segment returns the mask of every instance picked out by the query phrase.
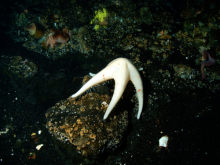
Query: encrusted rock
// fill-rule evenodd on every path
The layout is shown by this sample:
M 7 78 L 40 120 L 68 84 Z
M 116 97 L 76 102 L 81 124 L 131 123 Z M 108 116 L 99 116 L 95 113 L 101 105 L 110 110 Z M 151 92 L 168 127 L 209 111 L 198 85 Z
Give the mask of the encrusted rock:
M 128 115 L 127 111 L 120 110 L 117 114 L 112 113 L 109 117 L 105 122 L 102 119 L 110 101 L 109 96 L 107 95 L 100 95 L 96 93 L 88 93 L 77 100 L 71 99 L 64 100 L 60 101 L 54 106 L 49 109 L 46 113 L 47 122 L 46 126 L 51 134 L 58 140 L 63 142 L 67 142 L 68 146 L 75 146 L 75 151 L 79 152 L 83 156 L 87 157 L 100 155 L 103 152 L 107 150 L 110 151 L 118 146 L 121 140 L 123 134 L 127 127 L 128 123 Z
M 7 56 L 7 58 L 3 56 L 1 57 L 7 61 L 5 64 L 8 65 L 8 69 L 7 71 L 8 73 L 6 74 L 10 75 L 13 74 L 11 75 L 16 75 L 20 78 L 30 78 L 34 76 L 38 71 L 38 66 L 33 62 L 28 59 L 22 59 L 22 57 L 20 56 L 13 56 L 8 58 Z M 10 62 L 8 60 L 9 58 Z

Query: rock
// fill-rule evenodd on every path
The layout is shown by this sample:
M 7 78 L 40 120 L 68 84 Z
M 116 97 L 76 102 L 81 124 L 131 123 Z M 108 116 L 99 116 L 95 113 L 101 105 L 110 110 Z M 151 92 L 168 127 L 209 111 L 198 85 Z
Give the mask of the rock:
M 22 57 L 21 56 L 17 56 L 7 57 L 7 58 L 2 56 L 2 58 L 6 60 L 5 64 L 9 66 L 8 67 L 7 73 L 9 76 L 10 77 L 16 76 L 23 79 L 30 78 L 31 78 L 36 74 L 38 73 L 38 66 L 33 62 L 28 59 L 22 59 Z
M 67 148 L 73 147 L 73 151 L 76 153 L 80 153 L 83 157 L 98 157 L 102 153 L 106 151 L 113 151 L 120 143 L 123 135 L 128 125 L 128 115 L 127 111 L 119 110 L 115 113 L 111 113 L 108 119 L 104 122 L 102 119 L 110 101 L 109 95 L 100 95 L 96 93 L 89 93 L 76 100 L 72 99 L 68 99 L 59 101 L 56 105 L 48 109 L 46 113 L 47 122 L 46 126 L 50 134 L 55 137 L 56 140 L 61 141 L 60 146 L 64 148 L 69 147 Z

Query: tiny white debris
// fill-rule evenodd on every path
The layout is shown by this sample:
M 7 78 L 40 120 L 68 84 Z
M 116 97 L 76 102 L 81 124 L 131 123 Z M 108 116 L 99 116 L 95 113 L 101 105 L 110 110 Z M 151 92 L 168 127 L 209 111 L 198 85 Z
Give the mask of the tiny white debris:
M 97 74 L 94 74 L 90 72 L 89 75 L 93 77 Z
M 108 105 L 105 101 L 101 103 L 103 104 L 101 105 L 105 105 L 103 106 L 107 105 L 108 107 Z
M 40 145 L 36 146 L 36 149 L 38 150 L 42 149 L 40 148 L 45 144 L 38 144 Z
M 39 136 L 40 135 L 42 131 L 40 129 L 38 132 Z
M 9 130 L 10 129 L 6 127 L 6 130 L 4 131 L 0 131 L 0 136 L 2 134 L 6 134 Z
M 162 136 L 159 140 L 159 146 L 160 148 L 164 147 L 167 148 L 168 147 L 168 143 L 169 137 L 166 135 Z
M 142 68 L 137 69 L 140 71 L 141 71 L 144 69 Z

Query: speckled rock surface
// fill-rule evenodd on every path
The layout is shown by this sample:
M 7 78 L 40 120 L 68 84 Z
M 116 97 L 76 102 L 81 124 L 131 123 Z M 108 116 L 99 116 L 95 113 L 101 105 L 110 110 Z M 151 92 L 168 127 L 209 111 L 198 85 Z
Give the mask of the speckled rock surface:
M 96 93 L 89 93 L 76 100 L 69 99 L 60 101 L 48 110 L 46 114 L 47 122 L 46 126 L 52 136 L 59 140 L 72 146 L 75 146 L 75 150 L 79 152 L 82 156 L 87 157 L 94 158 L 107 150 L 114 150 L 121 141 L 121 139 L 128 125 L 128 116 L 127 111 L 123 111 L 123 110 L 116 115 L 111 115 L 107 121 L 102 121 L 103 116 L 109 104 L 110 100 L 108 95 L 100 95 Z

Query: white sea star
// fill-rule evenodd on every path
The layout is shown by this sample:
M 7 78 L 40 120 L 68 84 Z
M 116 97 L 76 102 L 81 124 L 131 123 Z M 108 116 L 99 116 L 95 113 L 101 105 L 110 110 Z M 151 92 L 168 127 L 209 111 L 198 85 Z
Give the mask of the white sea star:
M 110 79 L 114 79 L 115 81 L 115 87 L 114 94 L 110 103 L 107 109 L 103 118 L 105 120 L 121 97 L 126 87 L 129 80 L 131 80 L 135 87 L 137 92 L 137 96 L 139 103 L 139 108 L 137 116 L 137 119 L 139 119 L 142 111 L 143 105 L 143 87 L 142 80 L 138 71 L 135 67 L 128 59 L 124 58 L 117 58 L 111 62 L 102 70 L 93 77 L 76 93 L 71 96 L 72 98 L 76 98 L 90 88 L 97 84 L 101 83 Z

